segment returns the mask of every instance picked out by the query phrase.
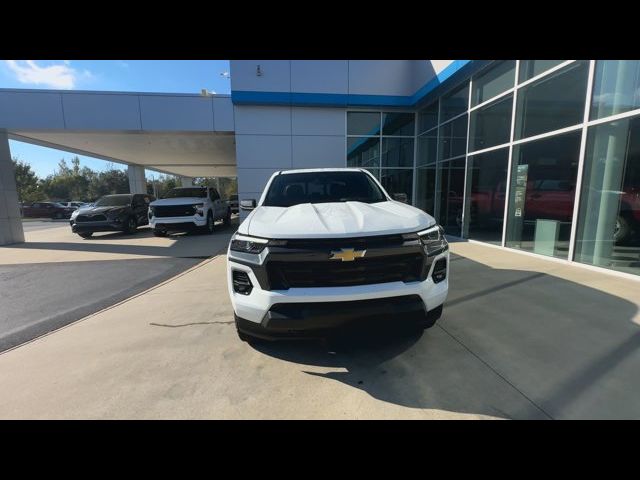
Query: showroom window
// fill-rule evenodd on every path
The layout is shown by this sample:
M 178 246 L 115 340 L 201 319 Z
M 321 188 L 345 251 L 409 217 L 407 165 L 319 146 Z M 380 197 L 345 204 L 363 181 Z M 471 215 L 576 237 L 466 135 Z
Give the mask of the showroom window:
M 633 117 L 589 127 L 588 132 L 576 236 L 575 261 L 630 273 L 640 274 L 640 117 Z
M 503 144 L 508 143 L 510 139 L 510 135 L 512 115 L 513 95 L 507 95 L 507 96 L 472 111 L 470 115 L 469 148 L 470 151 L 480 150 Z
M 440 101 L 440 122 L 444 122 L 467 111 L 468 109 L 469 82 L 464 82 L 466 83 L 453 91 L 443 96 Z
M 463 155 L 466 153 L 467 133 L 467 115 L 464 115 L 439 127 L 439 135 L 438 156 L 439 160 L 443 160 Z
M 418 116 L 419 120 L 419 124 L 418 133 L 420 134 L 437 126 L 438 122 L 438 113 L 439 103 L 440 102 L 436 101 L 431 104 L 425 108 L 420 111 Z
M 347 137 L 347 166 L 352 167 L 363 167 L 368 168 L 379 167 L 380 163 L 380 137 Z
M 596 62 L 596 67 L 593 91 L 593 96 L 590 114 L 590 119 L 597 119 L 629 111 L 640 107 L 640 61 L 634 60 L 607 60 Z
M 525 143 L 514 146 L 511 176 L 506 246 L 533 252 L 544 255 L 567 259 L 572 222 L 581 135 L 581 130 Z
M 500 245 L 502 241 L 503 224 L 506 201 L 505 197 L 507 178 L 509 151 L 508 147 L 476 155 L 469 156 L 467 163 L 467 183 L 465 199 L 465 230 L 463 237 Z
M 471 105 L 472 107 L 480 104 L 514 87 L 516 60 L 505 60 L 493 65 L 476 77 L 473 78 L 472 87 Z
M 347 112 L 347 135 L 375 136 L 380 134 L 381 120 L 381 116 L 380 112 Z
M 413 169 L 380 169 L 380 179 L 383 186 L 392 198 L 410 204 L 412 203 L 413 175 Z
M 457 236 L 461 235 L 464 189 L 465 167 L 465 158 L 458 159 L 437 163 L 439 181 L 436 185 L 436 197 L 438 201 L 437 210 L 437 218 L 440 224 L 444 228 L 446 233 Z
M 566 61 L 564 60 L 521 60 L 520 62 L 519 83 L 524 82 Z
M 584 114 L 587 80 L 589 68 L 589 61 L 577 61 L 534 82 L 523 87 L 518 90 L 515 135 L 516 139 L 526 138 L 582 123 Z
M 386 112 L 347 112 L 347 166 L 366 168 L 380 180 L 391 197 L 412 204 L 413 196 L 413 186 L 414 150 L 416 123 L 416 114 L 411 112 L 384 111 Z
M 418 136 L 417 141 L 418 141 L 417 152 L 417 165 L 420 166 L 435 163 L 437 159 L 437 140 L 438 128 L 435 128 Z
M 435 164 L 425 167 L 416 168 L 416 207 L 421 209 L 433 216 L 436 217 L 435 206 L 435 195 L 436 191 L 435 187 L 436 177 L 436 165 Z
M 413 167 L 414 147 L 414 142 L 413 138 L 391 138 L 383 137 L 382 142 L 382 167 L 384 168 Z

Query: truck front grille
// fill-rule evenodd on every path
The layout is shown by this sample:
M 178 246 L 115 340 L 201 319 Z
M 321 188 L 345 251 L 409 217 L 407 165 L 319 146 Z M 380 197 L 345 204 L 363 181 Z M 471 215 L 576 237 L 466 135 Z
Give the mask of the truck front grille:
M 106 221 L 105 215 L 101 214 L 97 214 L 95 215 L 78 215 L 75 220 L 77 222 L 75 223 L 88 222 Z
M 156 218 L 167 217 L 171 217 L 192 216 L 195 214 L 196 210 L 193 205 L 177 205 L 175 206 L 159 206 L 153 207 L 153 212 Z
M 405 282 L 420 281 L 424 256 L 420 253 L 408 253 L 367 258 L 360 258 L 350 262 L 343 262 L 334 260 L 318 261 L 269 261 L 266 268 L 270 287 L 275 290 L 293 288 L 316 287 L 337 287 L 374 284 L 400 281 Z

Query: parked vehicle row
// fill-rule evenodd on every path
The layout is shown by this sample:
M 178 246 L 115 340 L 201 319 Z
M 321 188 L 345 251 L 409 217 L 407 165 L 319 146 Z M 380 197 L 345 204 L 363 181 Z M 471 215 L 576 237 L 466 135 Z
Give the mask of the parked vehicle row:
M 225 225 L 229 225 L 231 220 L 231 209 L 227 202 L 223 201 L 214 187 L 185 187 L 172 189 L 163 199 L 157 199 L 151 194 L 121 194 L 104 196 L 93 204 L 79 208 L 71 213 L 70 224 L 73 232 L 85 238 L 91 237 L 95 232 L 118 231 L 125 233 L 133 233 L 139 226 L 150 225 L 155 236 L 163 236 L 172 231 L 181 231 L 200 230 L 212 234 L 217 220 L 222 220 Z

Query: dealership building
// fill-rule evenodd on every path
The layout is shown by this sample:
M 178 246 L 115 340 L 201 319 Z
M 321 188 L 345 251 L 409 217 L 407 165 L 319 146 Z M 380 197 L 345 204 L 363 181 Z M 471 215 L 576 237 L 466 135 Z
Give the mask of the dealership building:
M 408 60 L 404 61 L 342 60 L 231 60 L 231 95 L 53 91 L 0 89 L 0 244 L 24 241 L 7 139 L 15 139 L 128 164 L 132 193 L 145 189 L 144 168 L 183 176 L 184 185 L 201 176 L 237 176 L 240 199 L 258 199 L 270 175 L 283 169 L 345 166 L 365 168 L 378 178 L 390 194 L 433 215 L 449 235 L 631 275 L 640 275 L 640 61 L 590 60 Z

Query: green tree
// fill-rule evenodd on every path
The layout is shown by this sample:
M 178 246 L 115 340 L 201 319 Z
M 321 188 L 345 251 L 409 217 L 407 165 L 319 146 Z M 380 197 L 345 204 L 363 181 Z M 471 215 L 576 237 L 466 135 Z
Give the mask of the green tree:
M 67 164 L 65 160 L 61 159 L 58 165 L 58 169 L 53 174 L 46 177 L 42 182 L 42 188 L 51 200 L 67 201 L 72 200 L 85 200 L 87 197 L 87 192 L 89 184 L 91 170 L 86 167 L 80 169 L 80 159 L 76 156 L 71 161 L 71 167 Z
M 15 158 L 13 158 L 15 177 L 19 201 L 30 203 L 46 199 L 45 194 L 40 187 L 39 180 L 37 176 L 28 163 Z
M 123 171 L 114 169 L 110 169 L 99 173 L 91 172 L 93 174 L 89 176 L 89 180 L 87 192 L 87 198 L 93 201 L 104 195 L 129 193 L 129 183 L 127 173 Z
M 225 200 L 229 199 L 232 194 L 237 194 L 238 189 L 237 186 L 237 177 L 218 177 L 218 183 L 215 177 L 199 177 L 194 179 L 194 185 L 199 186 L 209 186 L 218 188 L 219 183 L 219 193 L 222 199 Z
M 158 198 L 162 198 L 166 195 L 168 191 L 178 186 L 178 182 L 175 176 L 169 175 L 162 175 L 162 174 L 157 177 L 155 177 L 151 180 L 147 180 L 147 193 L 154 195 Z

